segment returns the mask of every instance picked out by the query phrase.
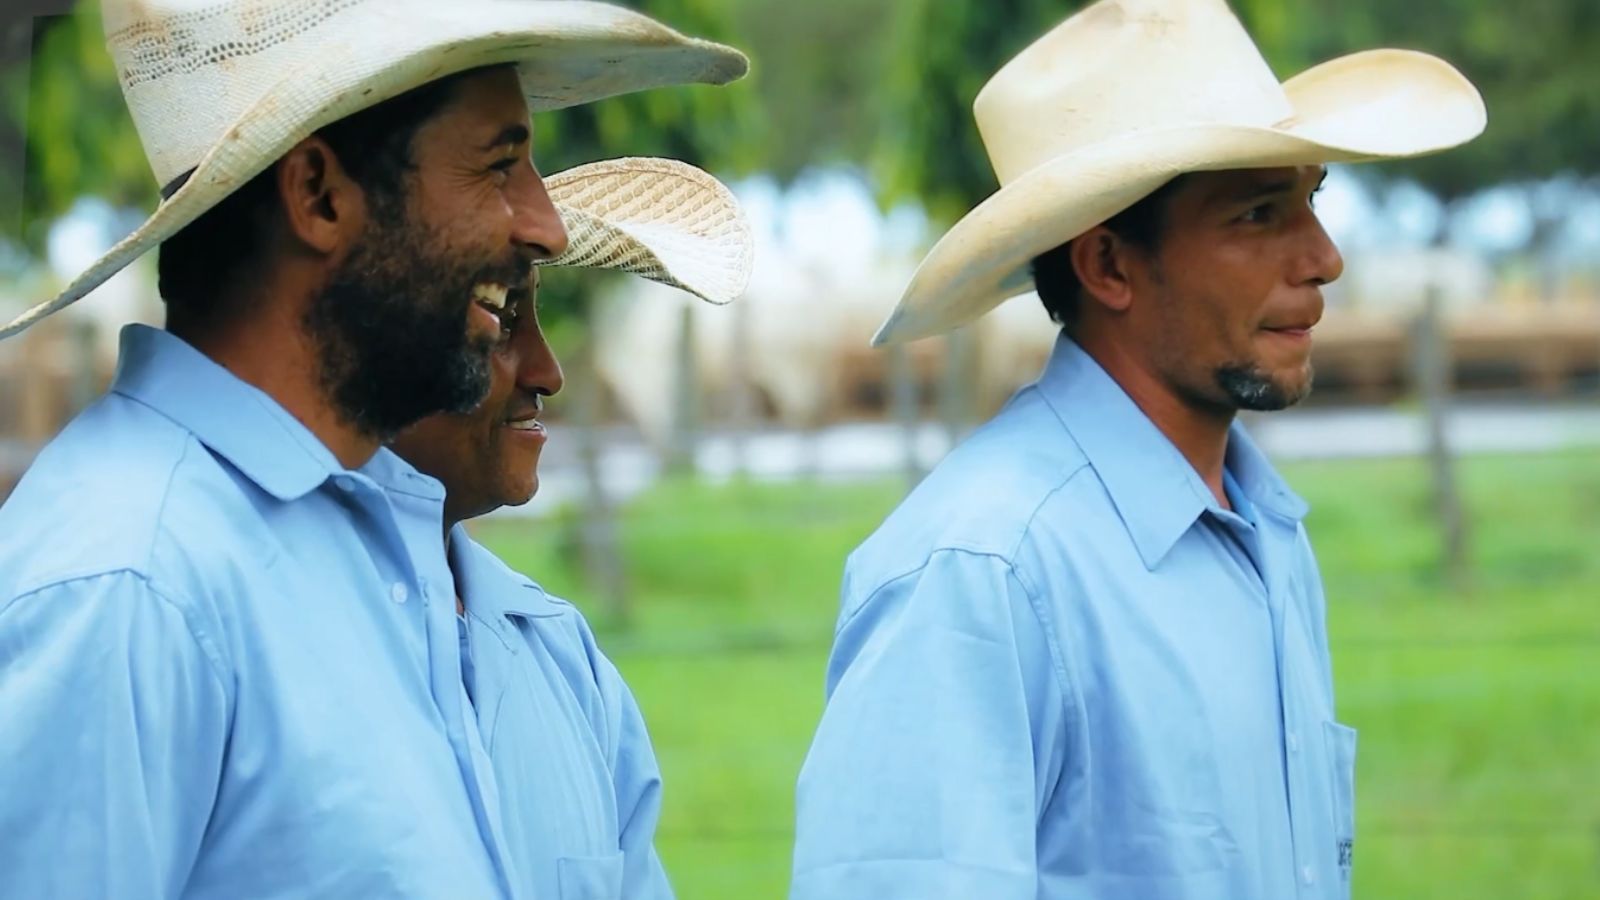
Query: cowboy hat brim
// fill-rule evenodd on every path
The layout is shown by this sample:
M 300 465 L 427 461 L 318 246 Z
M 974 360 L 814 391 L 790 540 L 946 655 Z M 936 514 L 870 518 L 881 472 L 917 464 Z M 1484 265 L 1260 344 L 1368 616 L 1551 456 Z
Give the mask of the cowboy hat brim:
M 69 284 L 59 295 L 26 311 L 0 329 L 0 340 L 77 301 L 149 250 L 176 234 L 317 130 L 371 106 L 448 75 L 489 65 L 516 64 L 531 112 L 554 110 L 639 90 L 689 83 L 725 84 L 746 74 L 749 60 L 730 47 L 685 36 L 641 14 L 607 4 L 572 0 L 457 0 L 453 3 L 408 6 L 404 26 L 372 28 L 370 21 L 357 33 L 336 36 L 307 64 L 289 72 L 239 119 L 147 220 Z
M 901 300 L 873 338 L 874 347 L 940 334 L 976 319 L 1005 300 L 1032 289 L 1031 259 L 1112 218 L 1178 175 L 1188 172 L 1377 161 L 1426 155 L 1463 144 L 1480 134 L 1487 123 L 1481 95 L 1459 71 L 1437 57 L 1412 51 L 1372 50 L 1337 58 L 1298 75 L 1282 85 L 1295 115 L 1268 127 L 1208 124 L 1146 130 L 1061 155 L 1020 175 L 976 207 L 939 240 L 915 272 Z
M 738 203 L 728 188 L 704 171 L 673 159 L 625 158 L 587 164 L 547 176 L 546 187 L 564 221 L 568 235 L 568 248 L 562 255 L 541 265 L 616 270 L 678 288 L 712 303 L 725 305 L 740 296 L 748 285 L 752 269 L 753 235 Z

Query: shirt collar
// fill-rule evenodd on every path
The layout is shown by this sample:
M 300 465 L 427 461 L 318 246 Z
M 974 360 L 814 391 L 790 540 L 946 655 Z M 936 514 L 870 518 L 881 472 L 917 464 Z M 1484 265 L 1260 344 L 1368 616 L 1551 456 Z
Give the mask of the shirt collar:
M 467 608 L 482 619 L 493 622 L 508 616 L 540 618 L 562 615 L 566 607 L 554 602 L 538 584 L 512 569 L 492 553 L 472 539 L 463 524 L 457 524 L 451 530 L 449 540 L 449 563 Z
M 1038 383 L 1043 396 L 1080 448 L 1100 479 L 1147 567 L 1153 570 L 1203 513 L 1220 509 L 1208 488 L 1189 462 L 1098 363 L 1063 332 Z M 1226 464 L 1250 501 L 1264 509 L 1296 520 L 1305 515 L 1305 504 L 1290 492 L 1237 421 L 1230 431 Z
M 131 325 L 123 328 L 118 369 L 111 390 L 148 406 L 194 434 L 195 438 L 275 498 L 284 501 L 299 499 L 322 485 L 333 475 L 350 473 L 321 441 L 268 394 L 243 381 L 170 332 L 145 326 Z M 438 483 L 421 475 L 385 448 L 358 471 L 381 486 L 433 498 L 443 497 Z
M 1309 505 L 1289 487 L 1251 437 L 1243 424 L 1236 420 L 1231 429 L 1225 462 L 1225 466 L 1246 498 L 1255 505 L 1282 518 L 1297 522 L 1303 520 L 1309 511 Z

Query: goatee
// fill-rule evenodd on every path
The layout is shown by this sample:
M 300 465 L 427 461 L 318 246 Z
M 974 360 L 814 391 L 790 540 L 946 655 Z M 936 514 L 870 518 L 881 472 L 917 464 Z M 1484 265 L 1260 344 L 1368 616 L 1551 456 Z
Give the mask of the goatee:
M 1306 376 L 1298 385 L 1287 387 L 1276 382 L 1255 366 L 1240 364 L 1220 367 L 1215 374 L 1215 382 L 1229 399 L 1235 409 L 1254 411 L 1278 411 L 1294 405 L 1304 399 L 1311 391 L 1314 373 L 1308 368 Z

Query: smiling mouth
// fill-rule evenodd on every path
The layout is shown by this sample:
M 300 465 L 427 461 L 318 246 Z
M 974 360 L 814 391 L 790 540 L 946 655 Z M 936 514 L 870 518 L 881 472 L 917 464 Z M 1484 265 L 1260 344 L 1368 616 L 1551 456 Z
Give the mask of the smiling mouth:
M 542 412 L 543 405 L 541 396 L 534 394 L 531 406 L 520 404 L 521 408 L 506 417 L 502 425 L 512 430 L 528 432 L 543 432 L 545 428 L 538 418 Z
M 475 303 L 498 317 L 504 314 L 507 306 L 507 301 L 510 291 L 506 285 L 495 282 L 480 282 L 472 288 L 472 298 Z

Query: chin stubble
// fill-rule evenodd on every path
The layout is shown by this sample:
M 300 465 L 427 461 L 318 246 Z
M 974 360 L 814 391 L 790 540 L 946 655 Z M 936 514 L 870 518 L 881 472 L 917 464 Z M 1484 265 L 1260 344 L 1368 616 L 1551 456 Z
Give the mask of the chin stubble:
M 1254 411 L 1277 411 L 1293 406 L 1305 398 L 1311 391 L 1314 373 L 1308 368 L 1305 379 L 1294 389 L 1286 389 L 1253 365 L 1229 365 L 1216 369 L 1215 382 L 1235 409 Z

